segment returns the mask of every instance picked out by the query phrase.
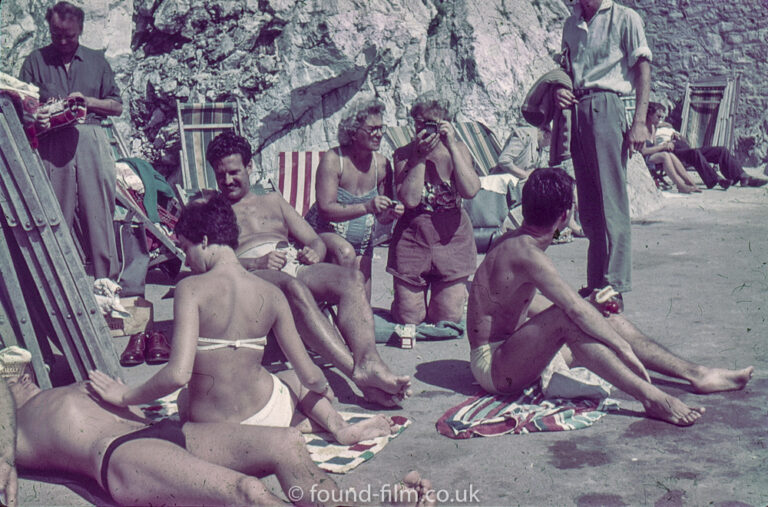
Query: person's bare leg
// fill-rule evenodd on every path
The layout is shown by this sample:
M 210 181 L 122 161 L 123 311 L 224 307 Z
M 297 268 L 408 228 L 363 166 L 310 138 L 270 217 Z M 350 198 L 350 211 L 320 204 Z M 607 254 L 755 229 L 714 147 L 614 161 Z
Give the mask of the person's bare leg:
M 322 428 L 330 432 L 338 443 L 347 445 L 357 443 L 361 441 L 389 435 L 394 432 L 394 424 L 392 420 L 382 415 L 376 415 L 359 423 L 351 424 L 347 423 L 327 398 L 310 391 L 303 386 L 293 370 L 286 370 L 276 374 L 288 387 L 297 400 L 297 415 L 292 422 L 292 426 L 301 422 L 302 417 L 309 418 Z
M 393 278 L 394 292 L 394 298 L 391 309 L 392 315 L 396 322 L 403 324 L 419 324 L 425 321 L 427 314 L 426 297 L 427 287 L 413 285 L 402 281 L 397 278 Z
M 688 175 L 688 172 L 685 167 L 676 155 L 672 154 L 670 156 L 675 170 L 680 177 L 683 182 L 691 188 L 693 192 L 700 193 L 702 192 Z
M 333 325 L 321 311 L 308 287 L 302 282 L 284 273 L 273 270 L 257 270 L 252 272 L 263 279 L 278 286 L 285 295 L 290 305 L 297 329 L 307 348 L 319 354 L 340 370 L 345 375 L 352 378 L 354 370 L 354 359 L 346 344 Z
M 754 370 L 752 366 L 737 370 L 707 367 L 683 359 L 675 355 L 660 344 L 652 340 L 622 315 L 613 315 L 608 320 L 613 327 L 632 347 L 636 355 L 647 368 L 671 377 L 687 380 L 698 392 L 703 394 L 742 389 L 750 380 Z
M 369 303 L 371 302 L 372 272 L 372 256 L 363 255 L 361 256 L 357 256 L 356 261 L 356 267 L 363 275 L 364 282 L 367 299 Z
M 701 415 L 705 409 L 689 407 L 678 399 L 665 393 L 640 377 L 628 368 L 611 349 L 583 333 L 558 307 L 552 307 L 530 319 L 522 326 L 497 349 L 493 361 L 492 374 L 496 387 L 506 392 L 520 392 L 538 377 L 563 343 L 567 344 L 574 356 L 577 363 L 586 367 L 642 403 L 648 416 L 679 425 L 692 425 Z
M 462 279 L 449 282 L 433 282 L 430 287 L 431 291 L 429 304 L 427 312 L 427 321 L 431 323 L 436 323 L 444 320 L 458 323 L 461 322 L 464 312 L 464 306 L 467 295 L 467 277 Z
M 356 252 L 350 243 L 336 233 L 325 232 L 318 234 L 326 245 L 327 251 L 325 262 L 333 263 L 340 266 L 352 268 L 356 266 Z
M 139 439 L 124 443 L 115 449 L 110 460 L 108 471 L 109 492 L 120 505 L 229 505 L 282 504 L 282 500 L 272 494 L 258 479 L 206 461 L 167 441 L 156 439 Z M 222 437 L 220 429 L 212 433 Z
M 275 473 L 286 495 L 296 485 L 302 492 L 309 492 L 314 485 L 316 490 L 324 490 L 329 494 L 338 491 L 337 485 L 328 475 L 314 464 L 307 450 L 305 442 L 298 430 L 294 428 L 282 428 L 242 425 L 232 423 L 228 431 L 222 431 L 223 427 L 218 423 L 189 423 L 184 426 L 184 431 L 187 438 L 187 448 L 195 455 L 206 461 L 253 476 L 261 477 Z M 304 502 L 296 503 L 310 503 L 311 498 L 306 498 Z
M 666 174 L 670 177 L 680 193 L 691 193 L 689 186 L 684 183 L 674 166 L 669 153 L 659 152 L 649 156 L 649 161 L 652 163 L 661 163 Z
M 406 376 L 398 376 L 393 373 L 380 357 L 376 348 L 373 315 L 371 307 L 366 297 L 362 273 L 354 269 L 341 267 L 325 263 L 319 263 L 307 267 L 299 272 L 298 279 L 306 284 L 316 299 L 338 304 L 338 314 L 337 325 L 342 336 L 351 350 L 354 361 L 353 381 L 359 386 L 366 398 L 376 397 L 373 401 L 392 406 L 410 394 L 410 378 Z M 391 402 L 380 397 L 380 393 L 371 391 L 371 387 L 392 396 Z

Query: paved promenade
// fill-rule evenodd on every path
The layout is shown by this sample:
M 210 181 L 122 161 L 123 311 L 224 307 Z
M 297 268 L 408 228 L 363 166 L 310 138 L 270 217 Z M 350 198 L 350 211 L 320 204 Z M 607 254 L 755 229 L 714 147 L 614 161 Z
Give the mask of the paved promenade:
M 438 488 L 443 498 L 487 505 L 768 505 L 768 313 L 768 188 L 733 188 L 726 192 L 713 190 L 690 196 L 667 194 L 664 208 L 633 223 L 633 291 L 625 296 L 626 315 L 648 334 L 682 356 L 704 364 L 736 368 L 755 365 L 755 376 L 744 391 L 704 396 L 692 395 L 684 386 L 655 377 L 654 381 L 687 403 L 708 409 L 695 427 L 680 428 L 639 416 L 640 405 L 621 393 L 614 393 L 626 411 L 608 415 L 589 429 L 569 432 L 452 440 L 437 434 L 434 424 L 441 414 L 477 391 L 468 365 L 469 349 L 465 339 L 442 342 L 419 342 L 412 351 L 380 346 L 382 355 L 395 371 L 413 375 L 414 395 L 398 412 L 413 419 L 415 423 L 372 460 L 346 476 L 337 477 L 341 485 L 368 492 L 375 503 L 382 484 L 399 480 L 407 470 L 416 468 Z M 19 505 L 82 505 L 84 500 L 64 487 L 23 480 L 20 488 Z M 585 279 L 586 239 L 551 247 L 548 251 L 567 278 L 577 289 Z M 391 301 L 391 278 L 385 272 L 386 249 L 376 249 L 373 307 L 388 307 Z M 159 298 L 169 290 L 167 285 L 152 285 L 148 292 L 162 330 L 167 328 L 171 318 L 171 301 Z M 343 409 L 360 410 L 358 400 L 343 377 L 332 371 L 329 377 Z M 127 371 L 128 380 L 144 379 L 155 370 L 144 366 Z M 127 339 L 115 339 L 116 349 L 121 351 Z M 266 482 L 277 491 L 277 482 L 272 478 Z

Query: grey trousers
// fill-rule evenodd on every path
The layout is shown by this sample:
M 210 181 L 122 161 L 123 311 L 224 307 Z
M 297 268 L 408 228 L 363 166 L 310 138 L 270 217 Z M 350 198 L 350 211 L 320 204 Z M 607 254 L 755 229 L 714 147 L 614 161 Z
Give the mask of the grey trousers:
M 94 278 L 116 277 L 119 267 L 113 224 L 115 203 L 116 167 L 110 152 L 108 139 L 100 125 L 83 124 L 71 127 L 64 127 L 41 137 L 38 150 L 67 224 L 72 229 L 76 209 L 85 238 L 83 246 L 92 263 Z
M 631 234 L 629 204 L 626 186 L 626 170 L 628 154 L 628 145 L 625 140 L 625 134 L 628 129 L 623 103 L 617 94 L 608 92 L 598 92 L 583 97 L 579 102 L 575 116 L 572 152 L 582 226 L 589 241 L 587 264 L 587 283 L 590 288 L 601 288 L 610 283 L 619 292 L 631 291 Z

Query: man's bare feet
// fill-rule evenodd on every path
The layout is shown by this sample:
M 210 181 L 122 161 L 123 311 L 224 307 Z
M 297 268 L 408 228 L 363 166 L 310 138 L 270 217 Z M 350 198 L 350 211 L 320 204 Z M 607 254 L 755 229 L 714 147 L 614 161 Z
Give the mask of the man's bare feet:
M 711 368 L 703 367 L 702 373 L 695 379 L 691 380 L 691 384 L 699 394 L 707 394 L 724 391 L 739 390 L 745 387 L 745 386 L 751 378 L 755 367 L 751 366 L 740 370 L 730 370 L 719 368 Z
M 689 407 L 680 400 L 665 393 L 657 400 L 649 400 L 643 403 L 647 416 L 680 426 L 689 426 L 695 423 L 705 411 L 704 407 L 695 408 Z
M 435 492 L 430 481 L 421 477 L 417 471 L 410 471 L 403 479 L 400 483 L 395 485 L 393 491 L 393 497 L 389 504 L 396 506 L 415 506 L 417 507 L 437 505 Z
M 393 396 L 395 403 L 411 395 L 410 388 L 410 378 L 407 376 L 396 376 L 389 369 L 380 359 L 371 359 L 356 364 L 353 373 L 352 378 L 355 383 L 363 392 L 366 399 L 370 399 L 369 394 L 380 398 L 379 394 L 374 392 L 369 388 L 374 388 L 385 393 Z M 387 406 L 392 406 L 385 403 L 381 403 Z M 380 402 L 378 400 L 370 400 Z
M 333 434 L 338 443 L 346 445 L 353 444 L 378 437 L 392 435 L 395 431 L 395 424 L 391 419 L 382 415 L 375 416 L 354 424 L 348 424 Z

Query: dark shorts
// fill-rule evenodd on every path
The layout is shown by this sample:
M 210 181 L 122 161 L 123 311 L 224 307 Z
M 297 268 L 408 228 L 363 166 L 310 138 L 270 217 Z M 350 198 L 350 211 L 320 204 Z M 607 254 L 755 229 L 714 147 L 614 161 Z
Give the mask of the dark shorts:
M 395 228 L 388 258 L 387 271 L 395 277 L 411 285 L 426 286 L 433 282 L 448 282 L 460 280 L 473 274 L 476 270 L 477 254 L 471 221 L 463 209 L 459 209 L 430 213 L 407 213 L 398 222 Z
M 158 423 L 118 437 L 113 440 L 106 449 L 101 462 L 100 475 L 103 488 L 110 494 L 108 482 L 108 472 L 109 462 L 114 451 L 120 446 L 130 441 L 140 439 L 159 439 L 168 441 L 186 449 L 186 439 L 182 429 L 183 423 L 167 419 L 158 422 Z

